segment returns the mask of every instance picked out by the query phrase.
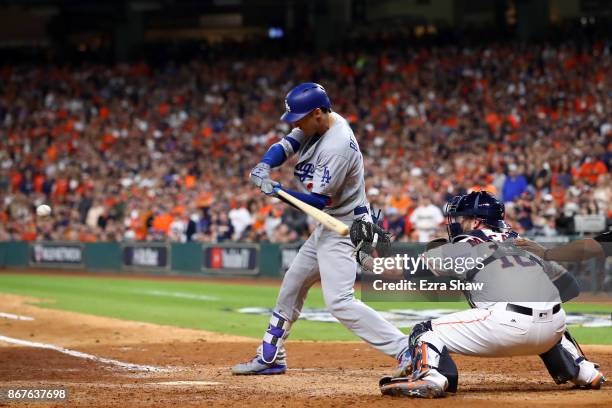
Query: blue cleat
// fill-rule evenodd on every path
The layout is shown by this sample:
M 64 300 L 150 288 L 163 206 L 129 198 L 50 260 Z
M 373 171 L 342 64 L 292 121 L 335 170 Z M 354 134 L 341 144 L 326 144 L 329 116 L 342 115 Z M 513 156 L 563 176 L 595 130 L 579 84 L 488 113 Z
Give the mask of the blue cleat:
M 259 346 L 255 357 L 251 360 L 247 362 L 238 364 L 232 367 L 232 375 L 273 375 L 284 374 L 287 369 L 285 348 L 280 348 L 276 354 L 274 359 L 269 363 L 265 362 L 262 356 L 263 351 L 263 347 Z
M 250 361 L 235 365 L 232 369 L 232 375 L 273 375 L 284 374 L 287 368 L 285 360 L 277 360 L 272 363 L 265 363 L 258 355 Z

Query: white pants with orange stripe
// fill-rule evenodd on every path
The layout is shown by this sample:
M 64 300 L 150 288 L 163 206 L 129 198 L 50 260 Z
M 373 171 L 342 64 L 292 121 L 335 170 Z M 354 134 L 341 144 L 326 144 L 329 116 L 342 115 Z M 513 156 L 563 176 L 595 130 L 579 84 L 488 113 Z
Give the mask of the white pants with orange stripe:
M 439 340 L 438 346 L 445 345 L 450 352 L 464 355 L 488 357 L 495 357 L 529 355 L 538 355 L 551 349 L 561 338 L 566 328 L 565 322 L 566 316 L 563 309 L 553 314 L 552 309 L 544 310 L 534 310 L 534 316 L 527 315 L 505 310 L 506 304 L 502 303 L 490 309 L 472 309 L 450 314 L 432 321 L 433 336 Z
M 450 314 L 431 321 L 432 331 L 427 331 L 419 337 L 422 347 L 420 353 L 420 361 L 416 361 L 416 370 L 425 365 L 432 368 L 421 373 L 413 372 L 413 378 L 421 378 L 434 383 L 445 390 L 449 384 L 448 379 L 437 371 L 441 357 L 440 353 L 445 345 L 449 352 L 470 356 L 491 357 L 538 355 L 551 349 L 561 338 L 566 329 L 565 320 L 565 313 L 562 309 L 554 314 L 552 309 L 534 310 L 532 316 L 505 310 L 507 303 L 500 303 L 489 309 L 471 309 Z

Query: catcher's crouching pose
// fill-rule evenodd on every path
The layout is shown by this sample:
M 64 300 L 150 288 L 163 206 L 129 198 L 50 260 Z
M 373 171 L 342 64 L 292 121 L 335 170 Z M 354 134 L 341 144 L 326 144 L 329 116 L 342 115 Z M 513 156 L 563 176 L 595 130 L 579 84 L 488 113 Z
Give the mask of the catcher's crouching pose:
M 517 236 L 504 221 L 504 205 L 487 192 L 476 192 L 456 197 L 448 203 L 446 209 L 450 242 L 428 246 L 425 258 L 471 257 L 483 259 L 481 267 L 459 273 L 450 269 L 430 267 L 431 272 L 439 276 L 453 276 L 469 282 L 482 282 L 484 290 L 465 292 L 472 309 L 417 324 L 413 329 L 409 339 L 409 347 L 399 359 L 399 365 L 393 376 L 385 377 L 380 381 L 381 392 L 386 395 L 434 398 L 444 396 L 446 392 L 456 392 L 458 383 L 458 371 L 449 353 L 486 357 L 539 355 L 556 384 L 570 382 L 581 388 L 599 389 L 605 380 L 597 365 L 587 360 L 576 342 L 566 329 L 564 311 L 560 303 L 578 295 L 575 279 L 561 266 L 553 262 L 546 262 L 515 247 L 512 242 Z M 368 257 L 361 254 L 360 261 Z

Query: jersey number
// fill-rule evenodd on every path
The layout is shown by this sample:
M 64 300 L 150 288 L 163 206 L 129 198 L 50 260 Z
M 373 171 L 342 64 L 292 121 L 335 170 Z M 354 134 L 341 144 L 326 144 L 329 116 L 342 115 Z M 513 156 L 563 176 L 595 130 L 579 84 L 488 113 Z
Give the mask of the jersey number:
M 523 257 L 516 255 L 512 255 L 511 257 L 505 256 L 499 258 L 502 263 L 501 265 L 502 269 L 509 268 L 517 265 L 524 267 L 528 267 L 538 265 L 535 261 L 528 258 L 526 259 Z M 514 262 L 510 259 L 513 258 Z
M 504 269 L 514 267 L 514 266 L 529 267 L 537 265 L 536 261 L 532 259 L 517 255 L 512 255 L 510 256 L 503 256 L 498 258 L 501 262 L 501 268 Z M 488 247 L 495 250 L 499 247 L 494 244 Z

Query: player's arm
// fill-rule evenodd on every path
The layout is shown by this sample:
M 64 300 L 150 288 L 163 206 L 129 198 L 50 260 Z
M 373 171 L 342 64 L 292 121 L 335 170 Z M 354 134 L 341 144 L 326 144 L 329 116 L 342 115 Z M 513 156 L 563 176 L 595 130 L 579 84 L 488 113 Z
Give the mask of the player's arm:
M 296 198 L 318 209 L 322 209 L 330 203 L 331 201 L 330 197 L 321 194 L 313 193 L 308 194 L 300 192 L 285 188 L 279 185 L 278 188 L 281 189 Z M 277 197 L 287 203 L 291 205 L 292 204 L 285 200 L 281 197 Z
M 561 265 L 553 261 L 545 261 L 543 264 L 544 271 L 555 286 L 559 292 L 562 302 L 566 302 L 578 296 L 580 292 L 580 287 L 579 283 L 572 273 L 571 273 Z
M 249 177 L 252 183 L 261 189 L 261 191 L 268 195 L 274 195 L 274 188 L 279 188 L 280 184 L 270 179 L 270 169 L 282 165 L 287 159 L 298 151 L 304 139 L 304 133 L 298 128 L 294 128 L 291 133 L 270 147 L 261 160 L 251 171 Z
M 532 253 L 547 261 L 557 261 L 561 262 L 582 261 L 597 257 L 612 256 L 610 241 L 612 237 L 611 231 L 592 238 L 577 240 L 570 243 L 553 248 L 547 249 L 541 245 L 533 241 L 523 238 L 515 240 L 516 246 Z
M 290 134 L 284 137 L 278 142 L 273 144 L 264 155 L 260 163 L 267 164 L 271 169 L 282 165 L 285 161 L 299 150 L 304 139 L 304 133 L 298 128 L 294 128 L 290 133 Z

